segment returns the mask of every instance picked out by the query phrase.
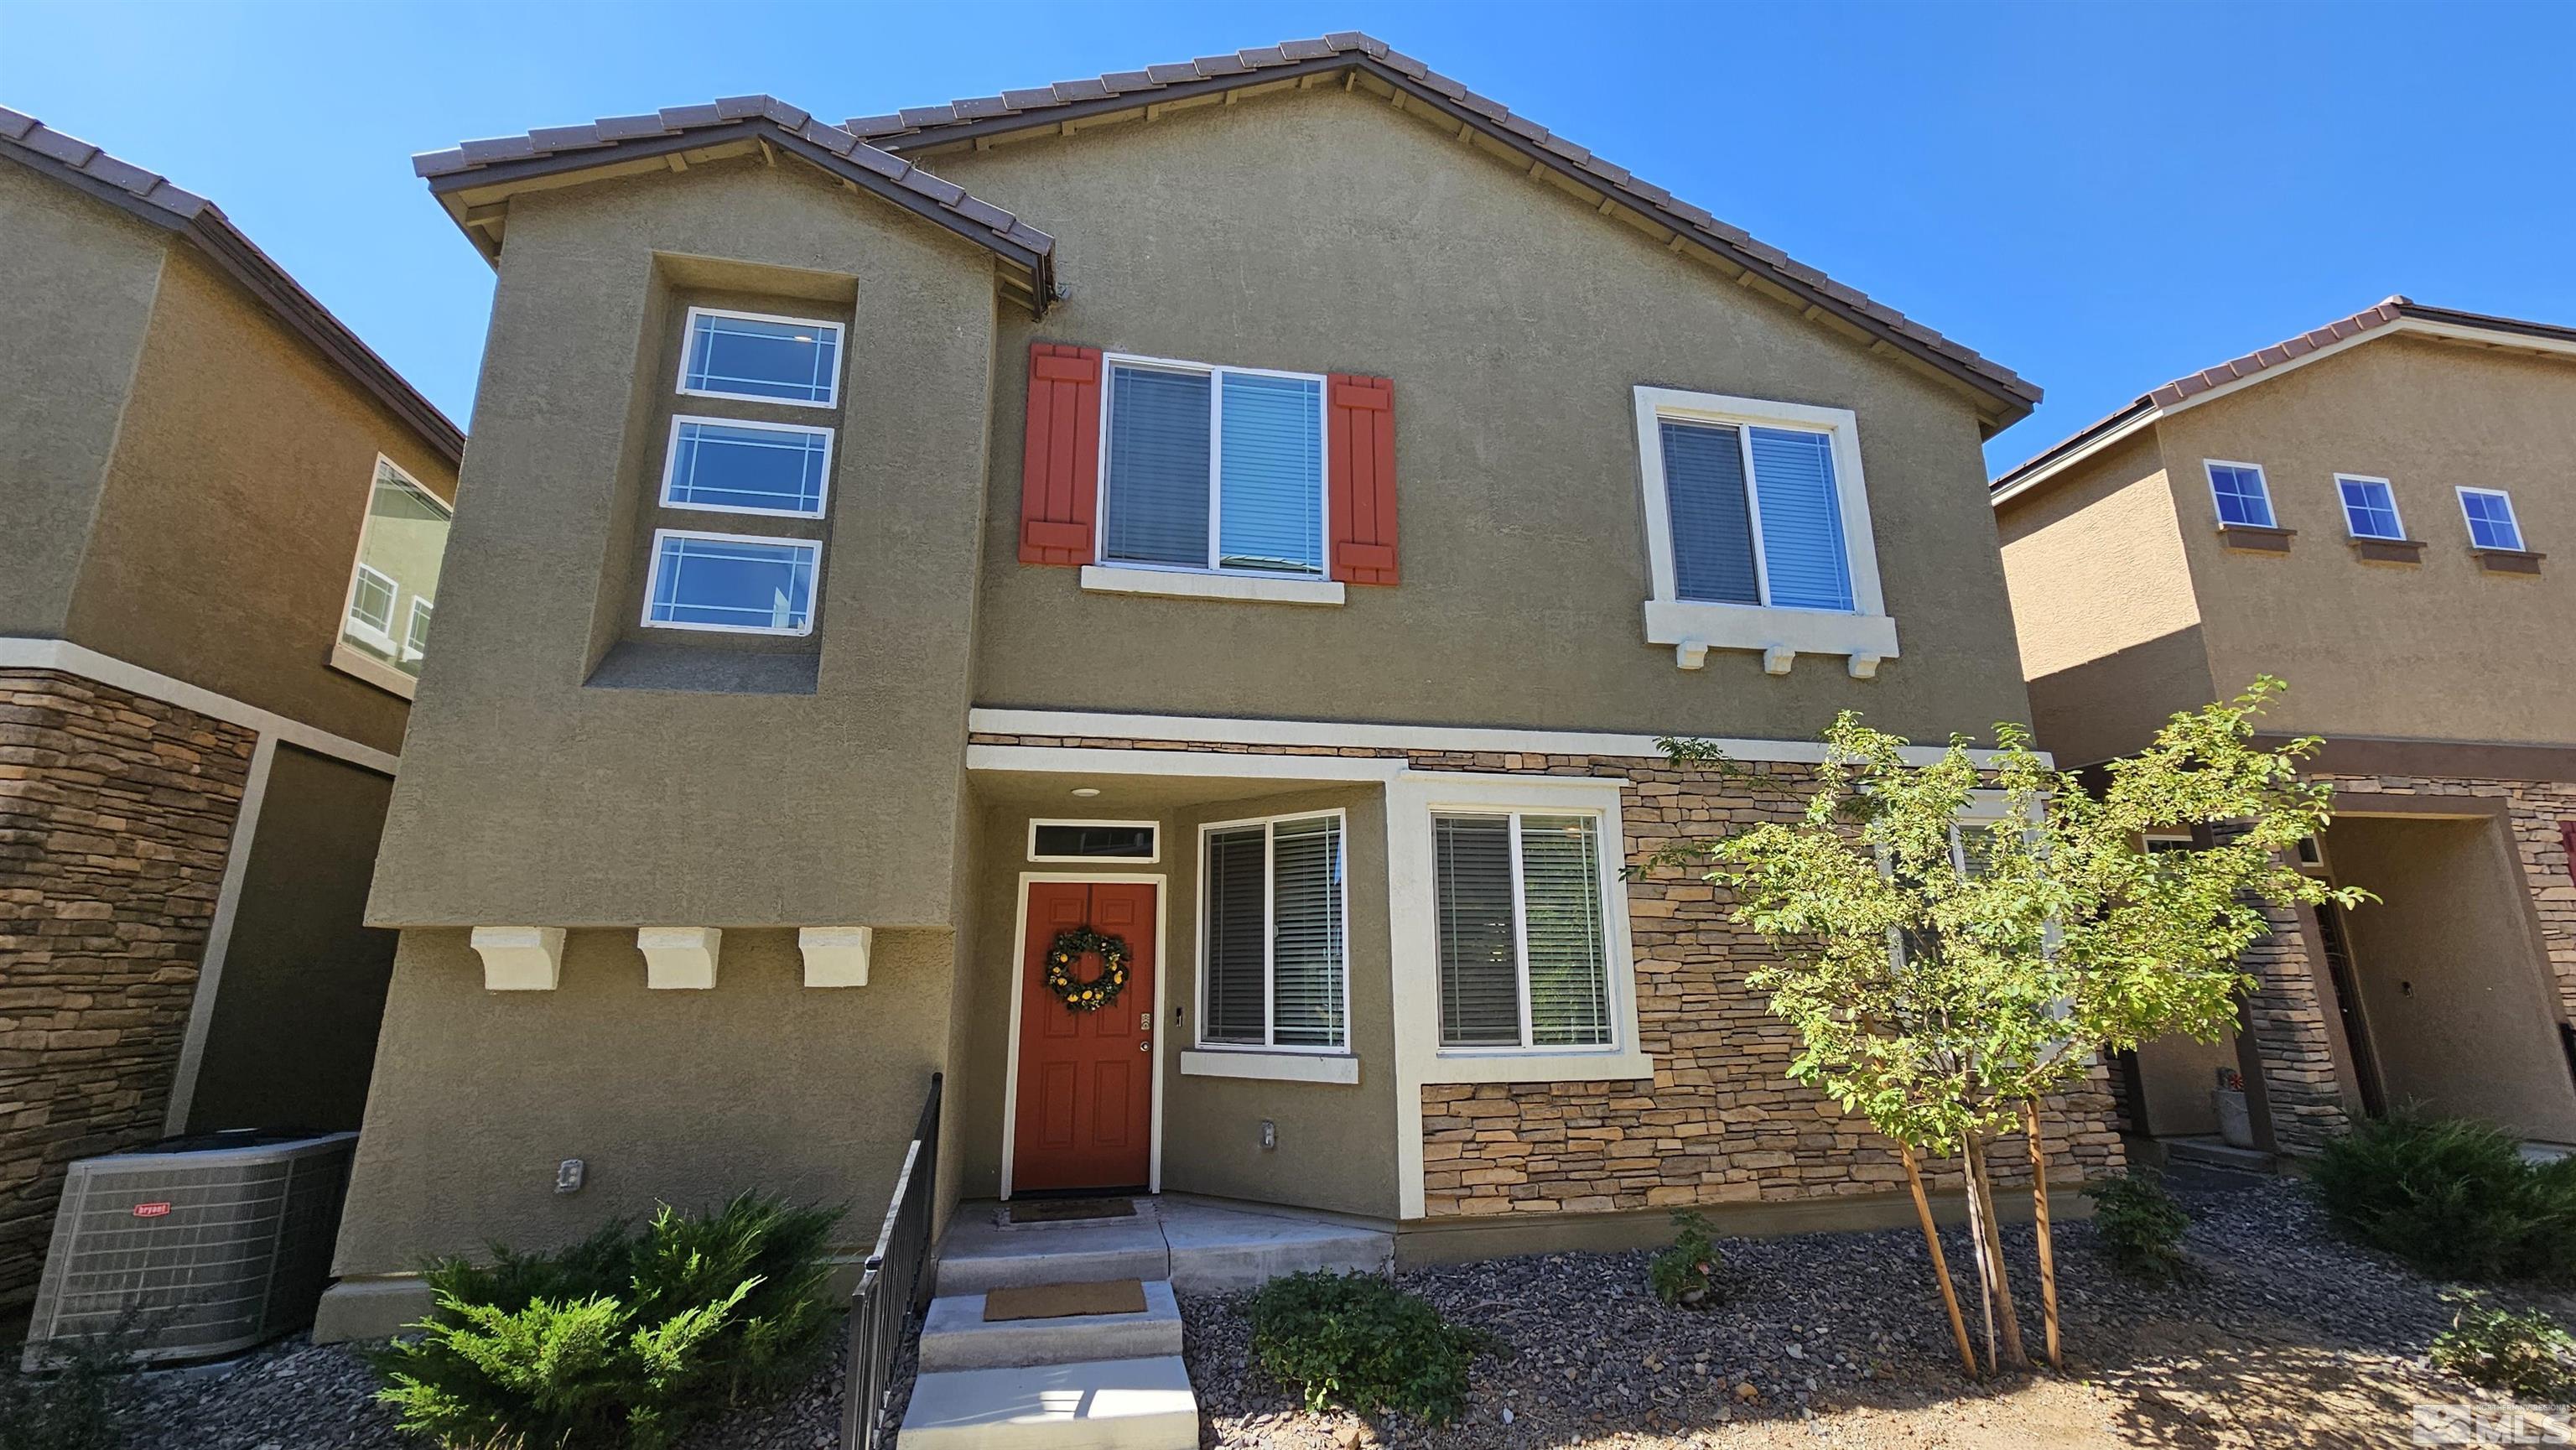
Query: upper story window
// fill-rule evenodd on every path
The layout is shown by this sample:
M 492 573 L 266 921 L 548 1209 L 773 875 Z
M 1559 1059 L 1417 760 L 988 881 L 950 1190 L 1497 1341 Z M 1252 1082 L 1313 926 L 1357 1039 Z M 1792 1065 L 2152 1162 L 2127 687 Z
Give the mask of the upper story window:
M 2406 538 L 2393 495 L 2393 489 L 2388 480 L 2360 476 L 2336 475 L 2336 481 L 2349 532 L 2354 538 L 2402 541 Z
M 1209 825 L 1203 829 L 1201 875 L 1203 934 L 1199 1041 L 1204 1046 L 1330 1051 L 1346 1051 L 1348 1040 L 1343 817 L 1335 813 Z
M 679 391 L 687 395 L 775 402 L 818 407 L 836 407 L 843 326 L 834 322 L 696 307 L 689 308 Z
M 1598 821 L 1584 814 L 1441 812 L 1432 817 L 1441 1046 L 1445 1048 L 1600 1048 L 1613 1042 Z
M 1324 377 L 1111 356 L 1108 362 L 1102 469 L 1102 562 L 1165 568 L 1323 578 L 1326 560 L 1325 381 Z
M 1761 649 L 1774 673 L 1784 672 L 1799 651 L 1847 655 L 1855 675 L 1866 676 L 1897 649 L 1893 621 L 1884 616 L 1854 414 L 1848 410 L 1640 387 L 1635 390 L 1652 591 L 1646 612 L 1649 642 L 1676 645 L 1679 664 L 1696 669 L 1708 647 Z
M 2268 529 L 2277 527 L 2263 472 L 2259 465 L 2210 460 L 2205 462 L 2218 518 L 2222 525 Z
M 824 513 L 833 437 L 831 429 L 682 415 L 674 418 L 666 459 L 661 503 L 672 508 L 820 518 Z
M 741 633 L 804 635 L 811 632 L 821 544 L 813 541 L 661 529 L 655 532 L 643 620 L 645 626 Z
M 451 519 L 451 508 L 387 459 L 378 457 L 334 661 L 350 671 L 408 696 L 421 667 Z
M 2509 494 L 2500 490 L 2461 487 L 2457 490 L 2473 546 L 2478 549 L 2522 552 L 2525 547 Z

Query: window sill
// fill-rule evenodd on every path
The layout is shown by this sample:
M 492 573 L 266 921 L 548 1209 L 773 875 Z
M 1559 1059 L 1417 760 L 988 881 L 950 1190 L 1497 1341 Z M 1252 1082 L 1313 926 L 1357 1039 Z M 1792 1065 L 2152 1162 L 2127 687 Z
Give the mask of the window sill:
M 1644 605 L 1647 643 L 1674 646 L 1679 669 L 1702 669 L 1709 648 L 1762 651 L 1767 673 L 1787 675 L 1797 653 L 1847 656 L 1849 673 L 1855 678 L 1872 679 L 1880 662 L 1899 654 L 1895 622 L 1890 616 L 1671 600 L 1650 600 Z
M 2423 541 L 2361 536 L 2350 536 L 2348 541 L 2356 557 L 2365 562 L 2413 565 L 2420 564 L 2422 552 L 2426 546 Z
M 1259 577 L 1085 564 L 1080 571 L 1080 587 L 1087 592 L 1296 605 L 1336 607 L 1344 604 L 1345 586 L 1341 581 Z
M 1180 1069 L 1184 1076 L 1209 1077 L 1354 1085 L 1359 1081 L 1359 1058 L 1345 1054 L 1273 1052 L 1254 1049 L 1191 1049 L 1182 1051 Z
M 2241 552 L 2284 555 L 2290 551 L 2290 542 L 2297 531 L 2283 528 L 2228 524 L 2220 524 L 2217 530 L 2224 548 Z
M 409 701 L 415 698 L 416 682 L 414 677 L 384 662 L 351 648 L 345 642 L 336 642 L 327 661 L 330 667 Z
M 2519 550 L 2484 549 L 2472 547 L 2471 552 L 2484 572 L 2523 575 L 2539 575 L 2544 554 Z
M 1554 1083 L 1635 1080 L 1651 1080 L 1655 1074 L 1652 1058 L 1638 1049 L 1589 1052 L 1449 1049 L 1436 1052 L 1421 1080 L 1426 1083 Z

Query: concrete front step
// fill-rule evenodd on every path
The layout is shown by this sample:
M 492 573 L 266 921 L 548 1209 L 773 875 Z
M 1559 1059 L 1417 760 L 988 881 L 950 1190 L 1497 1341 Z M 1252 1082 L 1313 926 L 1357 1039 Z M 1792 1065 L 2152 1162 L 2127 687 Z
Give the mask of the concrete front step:
M 959 1212 L 939 1248 L 935 1287 L 940 1296 L 980 1295 L 993 1289 L 1135 1278 L 1149 1282 L 1169 1278 L 1170 1257 L 1161 1226 L 1153 1216 L 1037 1226 L 1010 1226 L 994 1223 L 988 1213 Z
M 1383 1273 L 1391 1267 L 1394 1240 L 1388 1232 L 1310 1214 L 1276 1214 L 1253 1209 L 1240 1209 L 1200 1200 L 1172 1200 L 1161 1205 L 1161 1228 L 1169 1249 L 1171 1281 L 1178 1290 L 1196 1293 L 1254 1290 L 1276 1277 L 1312 1270 Z
M 918 1374 L 898 1440 L 898 1450 L 1172 1450 L 1197 1450 L 1200 1420 L 1184 1362 L 1177 1354 L 1153 1357 Z
M 1176 1356 L 1183 1350 L 1182 1322 L 1171 1283 L 1154 1279 L 1143 1284 L 1146 1308 L 1142 1313 L 1087 1315 L 991 1322 L 984 1321 L 985 1295 L 981 1292 L 940 1297 L 931 1302 L 919 1340 L 919 1368 L 925 1373 Z
M 2216 1169 L 2247 1174 L 2270 1175 L 2277 1171 L 2273 1155 L 2254 1149 L 2233 1147 L 2216 1138 L 2167 1139 L 2163 1144 L 2168 1164 L 2188 1168 Z

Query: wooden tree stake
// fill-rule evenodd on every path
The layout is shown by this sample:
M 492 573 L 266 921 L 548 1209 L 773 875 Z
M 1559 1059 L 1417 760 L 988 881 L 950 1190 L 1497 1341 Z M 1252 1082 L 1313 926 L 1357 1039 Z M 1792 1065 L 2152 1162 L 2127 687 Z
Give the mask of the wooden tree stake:
M 1899 1144 L 1900 1152 L 1936 1279 L 1965 1373 L 1972 1379 L 1979 1378 L 1979 1368 L 1958 1301 L 1915 1156 L 1910 1146 Z
M 2021 1335 L 2000 1236 L 1993 1210 L 1992 1181 L 1985 1154 L 1982 1134 L 1971 1133 L 1966 1136 L 1966 1150 L 1972 1178 L 1972 1192 L 1982 1203 L 1982 1234 L 1986 1254 L 1993 1266 L 1992 1285 L 1995 1317 L 2000 1321 L 2005 1364 L 2027 1370 L 2029 1363 Z
M 2034 1180 L 2033 1187 L 2037 1249 L 2043 1299 L 2046 1357 L 2052 1369 L 2061 1369 L 2059 1312 L 2053 1261 L 2053 1241 L 2046 1171 L 2046 1152 L 2040 1115 L 2036 1101 L 2026 1101 L 2024 1109 Z

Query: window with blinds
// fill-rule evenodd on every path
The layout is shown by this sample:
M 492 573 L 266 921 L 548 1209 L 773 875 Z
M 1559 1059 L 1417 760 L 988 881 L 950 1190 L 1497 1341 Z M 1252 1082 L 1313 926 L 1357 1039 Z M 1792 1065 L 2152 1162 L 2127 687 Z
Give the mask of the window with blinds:
M 1803 430 L 1665 419 L 1659 425 L 1677 597 L 1681 600 L 1851 612 L 1855 606 L 1830 434 Z
M 1612 1044 L 1598 822 L 1592 815 L 1496 814 L 1437 814 L 1433 820 L 1436 921 L 1442 1046 L 1458 1048 L 1594 1048 Z
M 1109 367 L 1103 464 L 1103 562 L 1151 567 L 1312 577 L 1325 575 L 1325 379 L 1315 376 L 1112 359 Z
M 1337 814 L 1210 826 L 1204 833 L 1201 1043 L 1206 1045 L 1342 1051 L 1347 1045 L 1345 892 L 1342 818 Z

